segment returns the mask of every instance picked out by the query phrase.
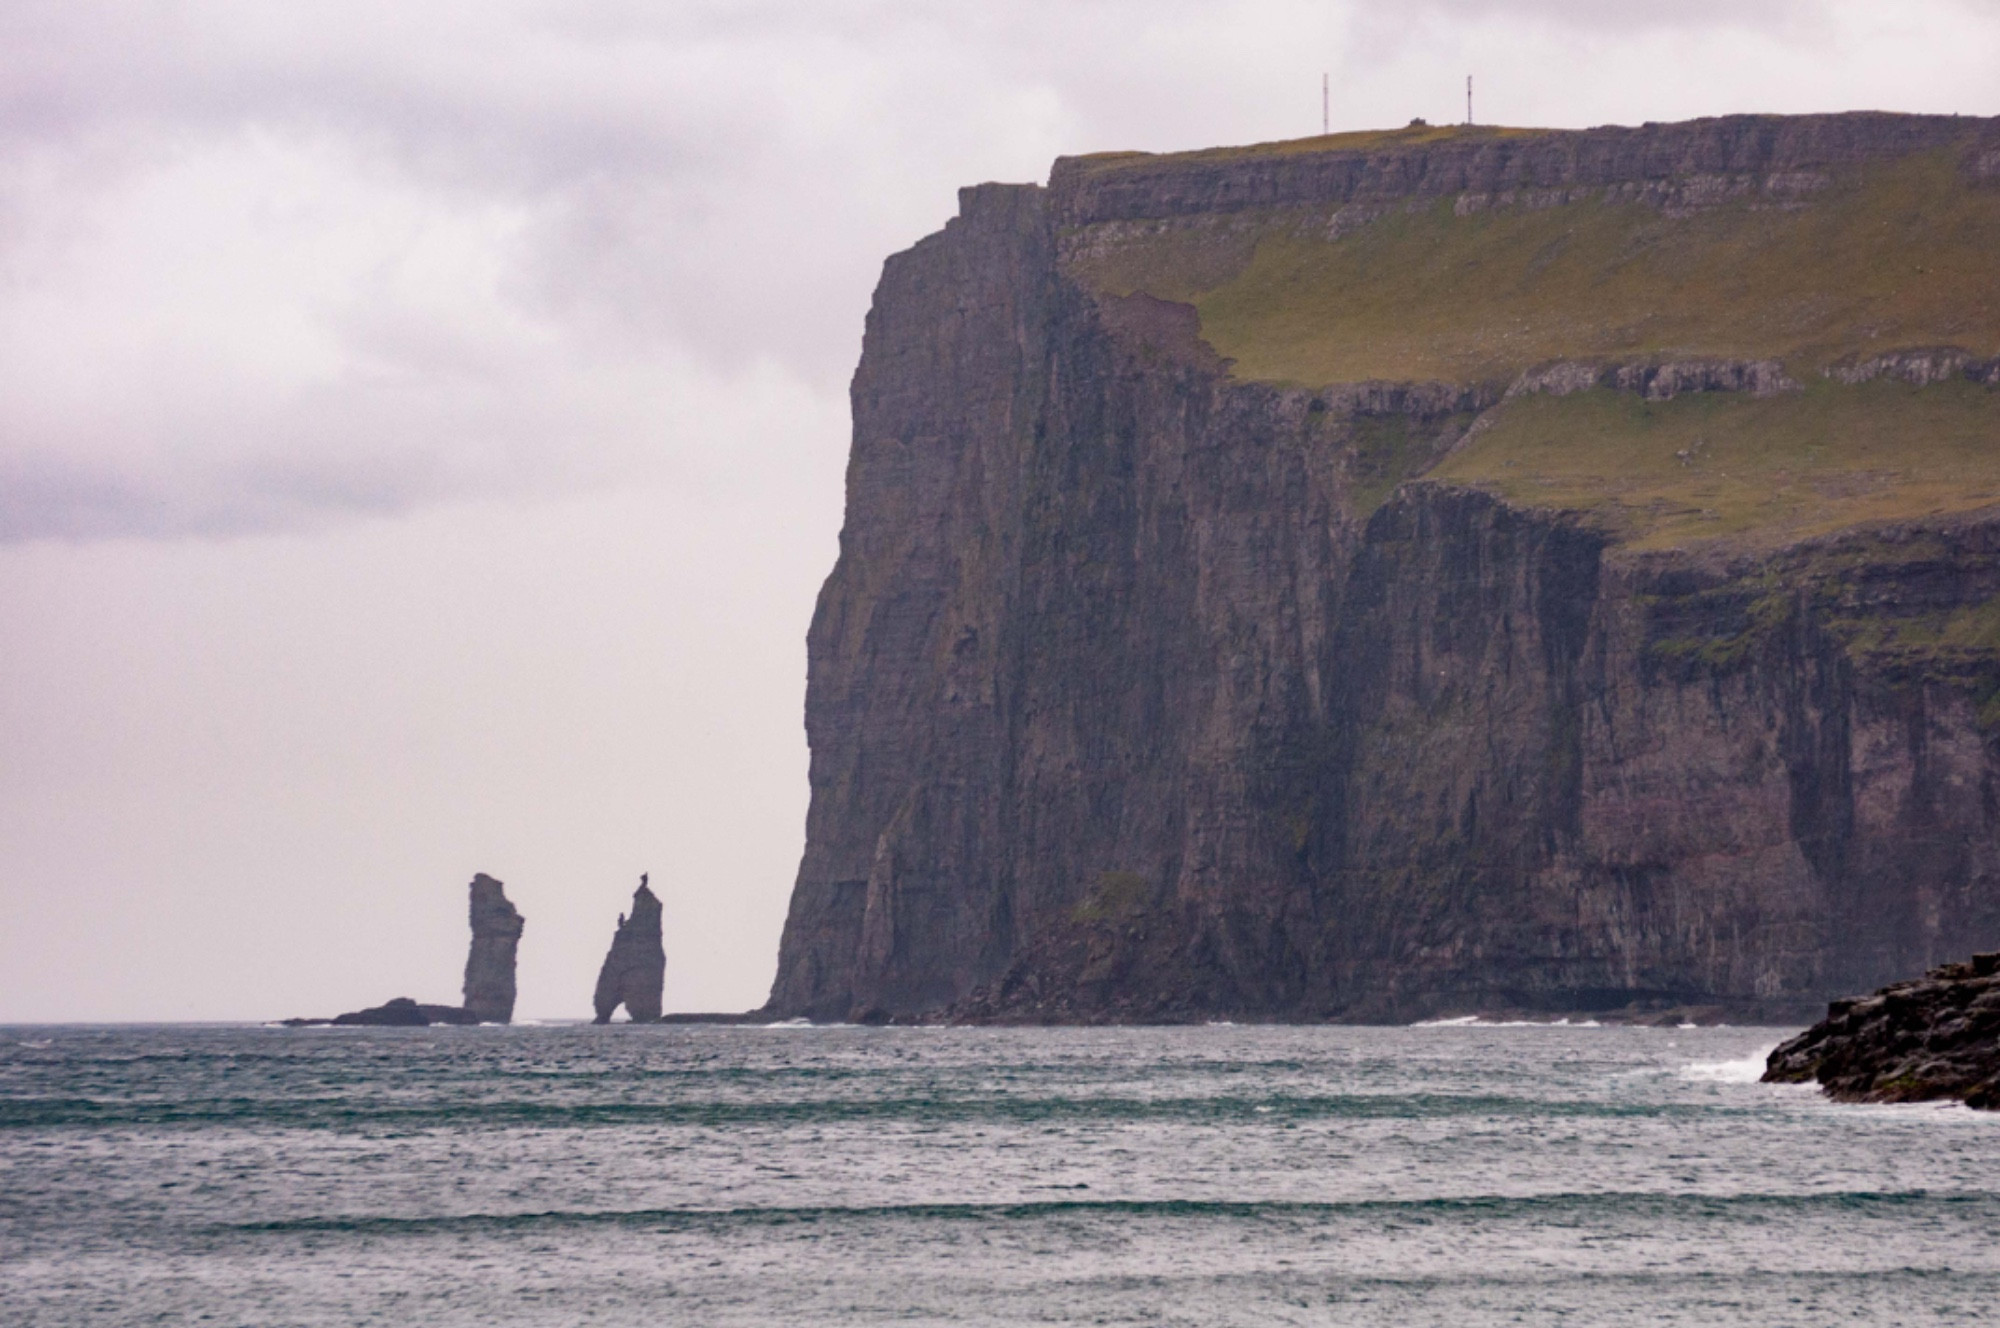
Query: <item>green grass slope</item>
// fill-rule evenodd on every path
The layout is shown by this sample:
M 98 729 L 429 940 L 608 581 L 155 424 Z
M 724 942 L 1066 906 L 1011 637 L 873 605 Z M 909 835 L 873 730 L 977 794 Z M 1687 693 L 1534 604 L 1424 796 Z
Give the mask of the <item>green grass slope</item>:
M 1215 147 L 1169 154 L 1172 161 L 1195 163 L 1225 162 L 1250 158 L 1297 156 L 1333 151 L 1383 151 L 1454 141 L 1483 141 L 1527 138 L 1561 131 L 1520 127 L 1413 124 L 1402 128 L 1352 131 L 1248 145 Z M 1140 152 L 1103 152 L 1073 159 L 1086 171 L 1116 172 L 1127 165 L 1160 160 L 1155 154 Z
M 1670 548 L 1721 538 L 1773 546 L 1858 524 L 1952 514 L 2000 502 L 2000 393 L 1963 380 L 1920 388 L 1884 379 L 1849 387 L 1814 378 L 1802 392 L 1759 398 L 1740 393 L 1695 393 L 1651 403 L 1635 394 L 1597 389 L 1567 397 L 1523 396 L 1503 403 L 1468 441 L 1429 473 L 1430 478 L 1487 490 L 1517 505 L 1591 512 L 1617 539 L 1639 549 Z
M 1509 383 L 1527 369 L 1558 359 L 1626 363 L 1700 357 L 1779 360 L 1805 390 L 1764 398 L 1709 392 L 1656 403 L 1601 388 L 1567 397 L 1523 396 L 1506 401 L 1432 477 L 1489 489 L 1518 504 L 1588 510 L 1633 547 L 1671 547 L 1718 538 L 1778 543 L 1860 522 L 1956 511 L 2000 501 L 2000 392 L 1960 381 L 1920 388 L 1880 381 L 1845 387 L 1825 379 L 1826 367 L 1897 349 L 1952 344 L 1983 358 L 2000 355 L 2000 186 L 1970 180 L 1957 151 L 1934 151 L 1827 172 L 1778 192 L 1760 187 L 1691 208 L 1607 199 L 1605 189 L 1565 202 L 1515 200 L 1467 210 L 1448 197 L 1391 205 L 1341 228 L 1307 209 L 1240 212 L 1071 238 L 1071 272 L 1092 287 L 1192 303 L 1206 341 L 1232 362 L 1235 377 L 1307 387 L 1371 380 Z

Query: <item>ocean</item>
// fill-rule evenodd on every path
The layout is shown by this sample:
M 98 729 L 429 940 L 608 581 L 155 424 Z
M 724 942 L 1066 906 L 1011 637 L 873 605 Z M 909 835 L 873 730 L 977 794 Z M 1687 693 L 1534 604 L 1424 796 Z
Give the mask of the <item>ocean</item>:
M 2000 1117 L 1951 1106 L 1845 1106 L 1755 1078 L 1780 1029 L 1454 1025 L 1402 1028 L 1228 1026 L 1100 1029 L 923 1029 L 709 1026 L 342 1029 L 194 1026 L 0 1028 L 0 1323 L 17 1328 L 81 1325 L 1224 1324 L 1945 1324 L 2000 1317 Z

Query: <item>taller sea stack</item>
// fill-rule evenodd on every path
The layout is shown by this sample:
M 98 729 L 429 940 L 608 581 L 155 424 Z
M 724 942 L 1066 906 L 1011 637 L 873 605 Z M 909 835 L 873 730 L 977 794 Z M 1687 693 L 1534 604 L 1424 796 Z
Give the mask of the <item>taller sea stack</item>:
M 469 909 L 472 938 L 465 969 L 463 992 L 465 1013 L 480 1022 L 509 1024 L 516 997 L 516 958 L 518 942 L 524 927 L 524 919 L 506 898 L 502 882 L 479 872 L 470 883 Z
M 833 1019 L 1409 1018 L 1480 1009 L 1708 1009 L 1785 1019 L 2000 938 L 2000 152 L 1995 120 L 1873 115 L 1728 118 L 1575 132 L 1430 127 L 1162 157 L 1129 153 L 1057 161 L 1049 183 L 964 189 L 957 219 L 885 265 L 855 378 L 845 529 L 808 637 L 812 809 L 768 1014 Z
M 472 934 L 465 969 L 462 1006 L 422 1004 L 409 997 L 397 997 L 380 1006 L 347 1013 L 333 1018 L 296 1018 L 282 1021 L 293 1027 L 326 1024 L 380 1026 L 476 1025 L 482 1023 L 509 1023 L 516 995 L 516 952 L 524 921 L 505 896 L 501 881 L 477 872 L 469 887 L 469 917 Z

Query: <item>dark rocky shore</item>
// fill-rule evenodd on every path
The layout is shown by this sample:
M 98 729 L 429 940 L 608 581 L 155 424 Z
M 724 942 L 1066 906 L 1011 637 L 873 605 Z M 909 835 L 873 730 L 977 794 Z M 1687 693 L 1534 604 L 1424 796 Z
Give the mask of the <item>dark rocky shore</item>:
M 1853 1102 L 1904 1102 L 1957 1099 L 1976 1109 L 2000 1110 L 2000 953 L 1981 953 L 1966 962 L 1935 967 L 1922 978 L 1885 987 L 1868 996 L 1832 1001 L 1826 1019 L 1772 1051 L 1763 1077 L 1766 1082 L 1818 1082 L 1829 1097 Z

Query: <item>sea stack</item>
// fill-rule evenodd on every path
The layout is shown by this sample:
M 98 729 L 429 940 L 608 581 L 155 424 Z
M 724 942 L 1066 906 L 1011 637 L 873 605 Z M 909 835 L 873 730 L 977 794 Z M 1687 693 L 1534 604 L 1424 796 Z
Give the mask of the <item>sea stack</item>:
M 516 954 L 525 919 L 505 897 L 503 883 L 480 872 L 470 882 L 470 919 L 472 938 L 465 971 L 463 991 L 465 1012 L 480 1022 L 509 1024 L 516 996 Z
M 594 995 L 595 1023 L 605 1025 L 621 1002 L 634 1023 L 654 1022 L 661 1018 L 665 960 L 662 937 L 661 906 L 643 874 L 629 916 L 621 915 L 607 956 L 600 971 Z

